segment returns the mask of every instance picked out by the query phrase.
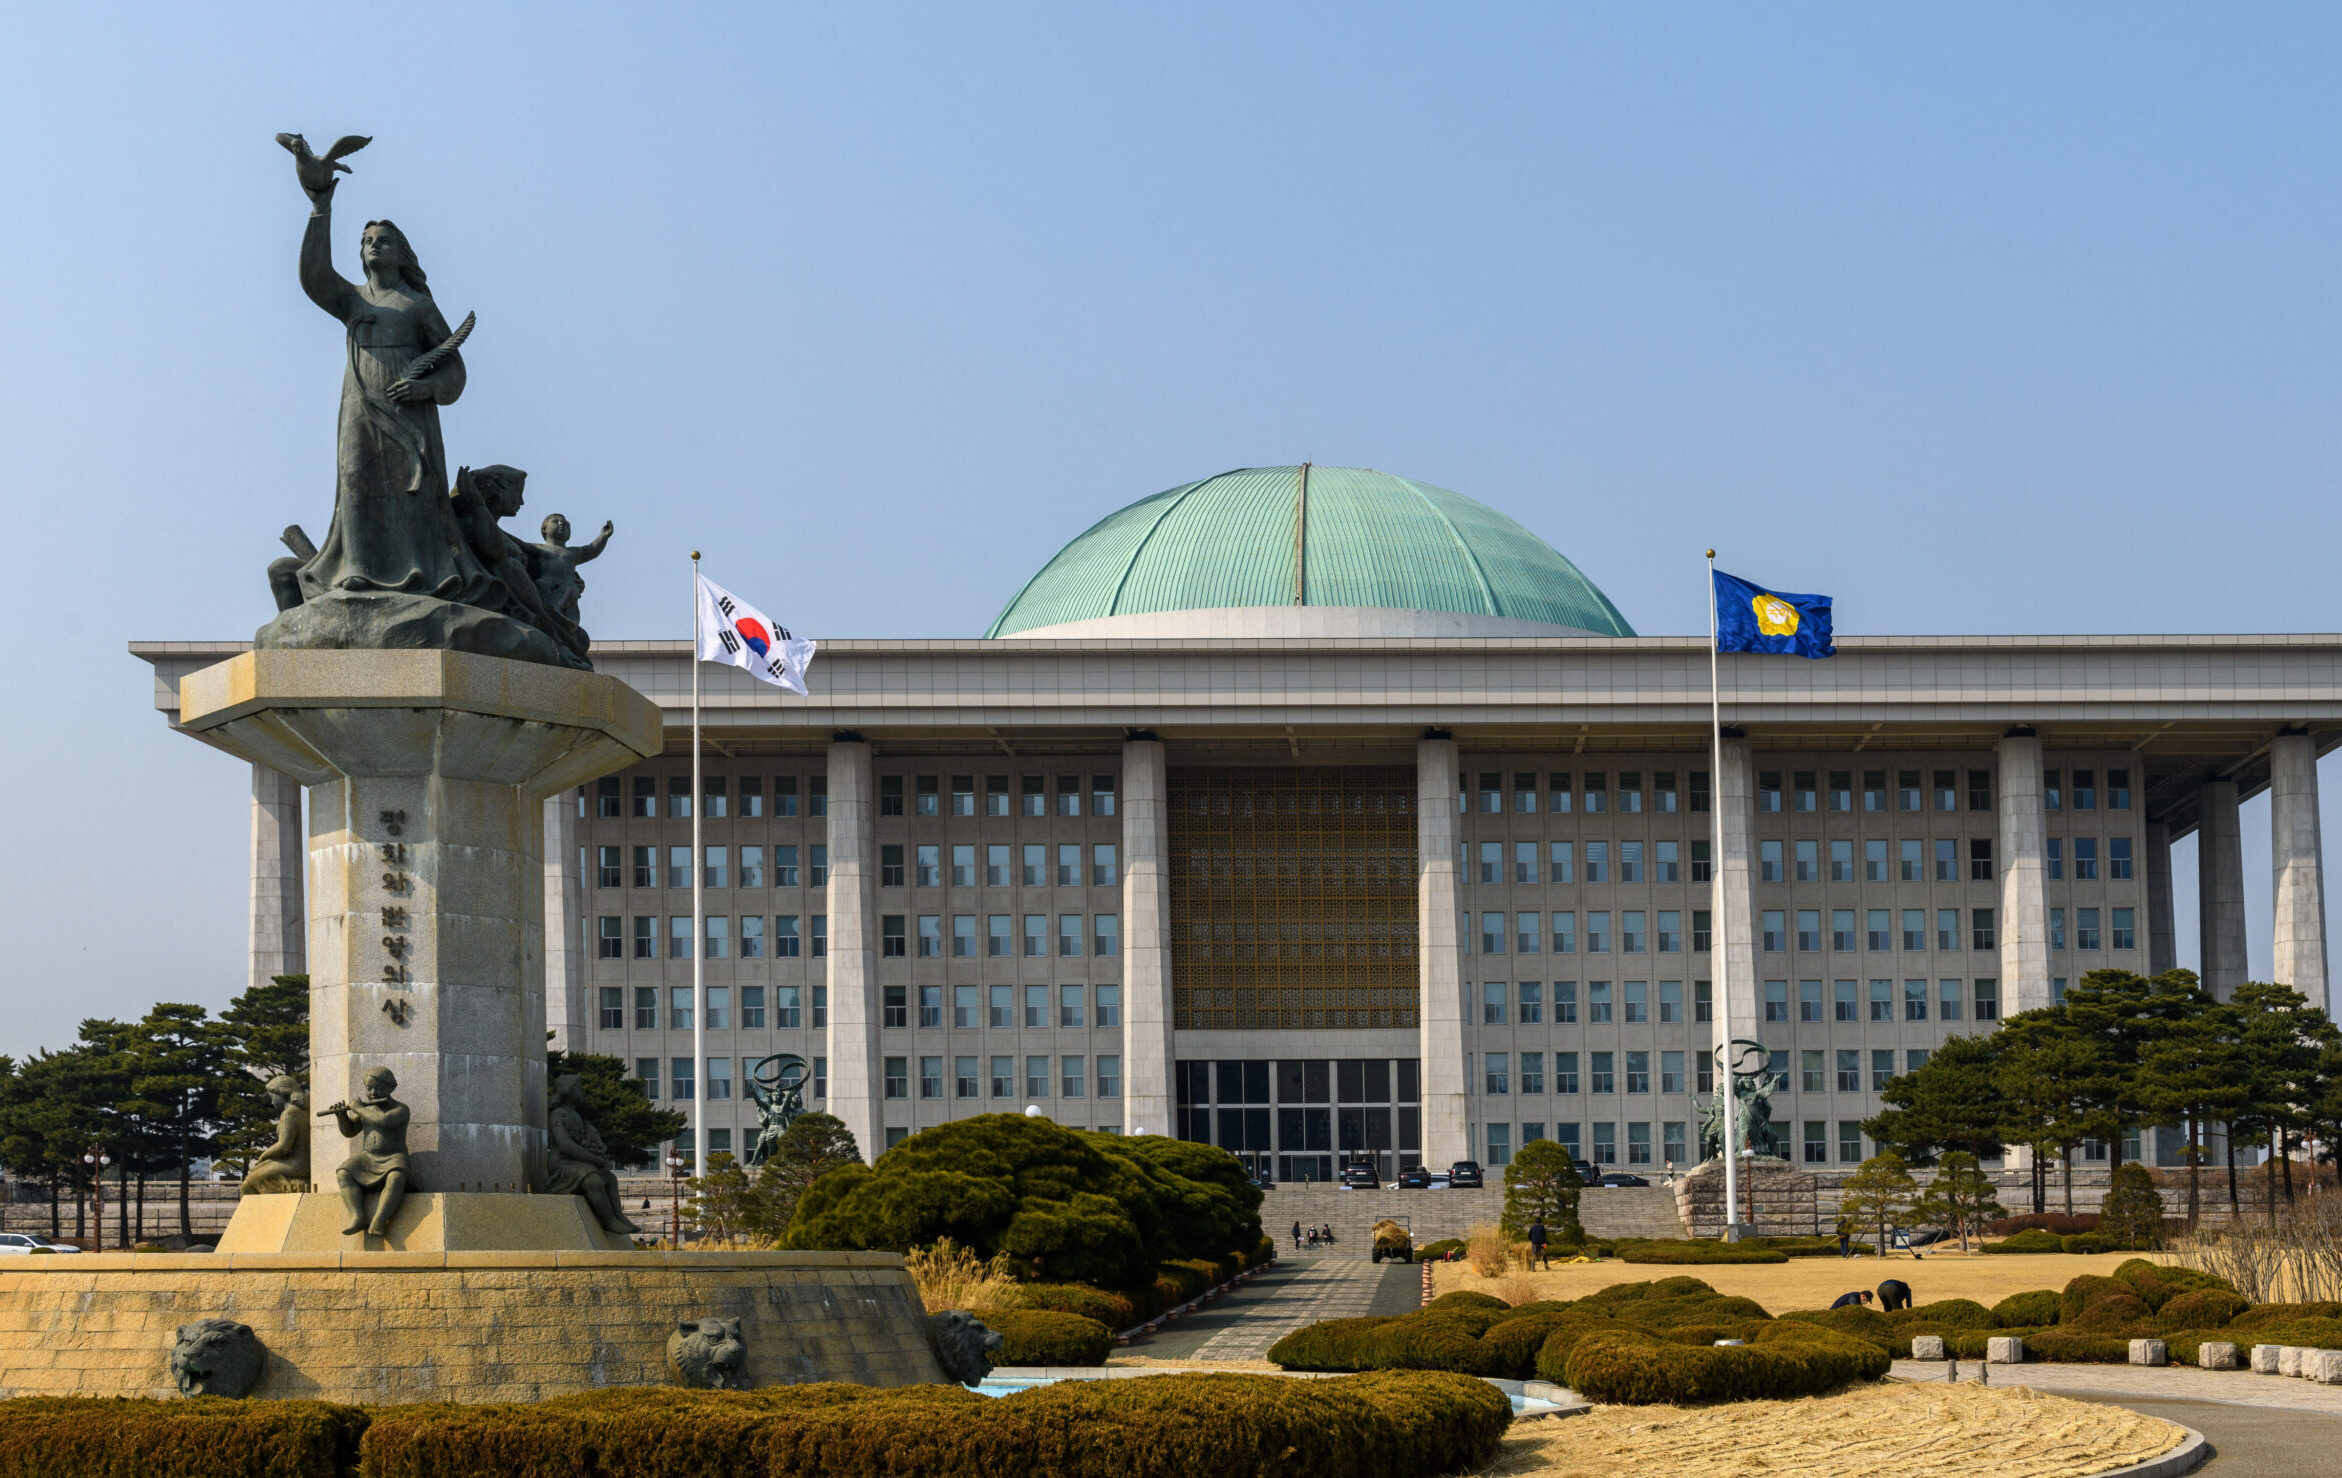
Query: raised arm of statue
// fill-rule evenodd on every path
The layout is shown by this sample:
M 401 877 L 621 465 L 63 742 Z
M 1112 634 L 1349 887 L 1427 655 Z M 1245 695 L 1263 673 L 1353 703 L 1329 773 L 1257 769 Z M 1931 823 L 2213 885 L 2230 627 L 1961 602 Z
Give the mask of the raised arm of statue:
M 299 258 L 299 278 L 304 291 L 317 305 L 336 318 L 346 322 L 362 301 L 354 285 L 336 272 L 332 265 L 330 238 L 332 193 L 329 189 L 312 196 L 315 203 L 302 241 Z
M 606 520 L 599 534 L 593 539 L 578 548 L 575 563 L 586 562 L 598 557 L 605 549 L 614 531 L 614 525 Z

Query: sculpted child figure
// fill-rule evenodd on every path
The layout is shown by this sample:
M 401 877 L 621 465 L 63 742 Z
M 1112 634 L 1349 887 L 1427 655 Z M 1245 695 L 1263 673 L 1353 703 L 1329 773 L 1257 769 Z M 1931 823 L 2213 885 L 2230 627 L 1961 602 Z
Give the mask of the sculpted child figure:
M 338 1100 L 319 1116 L 332 1116 L 344 1138 L 358 1138 L 358 1146 L 336 1171 L 336 1182 L 350 1217 L 344 1235 L 363 1232 L 376 1237 L 384 1236 L 409 1183 L 409 1158 L 405 1139 L 411 1110 L 390 1096 L 398 1081 L 388 1068 L 376 1067 L 364 1075 L 364 1096 L 357 1106 Z M 363 1205 L 366 1190 L 380 1187 L 377 1209 L 369 1223 Z
M 307 1090 L 292 1076 L 280 1075 L 265 1085 L 273 1106 L 278 1112 L 276 1140 L 255 1159 L 241 1185 L 239 1196 L 300 1192 L 306 1189 L 309 1170 L 310 1127 Z
M 552 513 L 543 520 L 541 530 L 545 542 L 527 546 L 536 572 L 537 588 L 546 605 L 574 627 L 580 623 L 580 602 L 584 586 L 576 567 L 601 555 L 614 531 L 614 525 L 606 520 L 596 538 L 580 546 L 570 546 L 571 526 L 564 514 Z

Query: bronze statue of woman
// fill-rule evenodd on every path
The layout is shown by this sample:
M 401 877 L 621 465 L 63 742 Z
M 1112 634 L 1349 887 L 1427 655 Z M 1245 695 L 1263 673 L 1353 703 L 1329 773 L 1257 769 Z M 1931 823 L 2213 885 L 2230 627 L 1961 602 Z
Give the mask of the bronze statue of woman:
M 534 589 L 517 593 L 483 561 L 451 505 L 449 472 L 438 413 L 466 388 L 466 367 L 412 245 L 394 222 L 369 221 L 358 240 L 363 281 L 351 282 L 334 270 L 330 247 L 335 173 L 313 167 L 298 171 L 312 208 L 299 255 L 299 280 L 309 298 L 346 327 L 346 361 L 338 416 L 335 502 L 330 530 L 313 552 L 294 542 L 299 559 L 271 566 L 280 614 L 255 636 L 263 648 L 441 648 L 576 667 L 589 665 L 533 620 Z

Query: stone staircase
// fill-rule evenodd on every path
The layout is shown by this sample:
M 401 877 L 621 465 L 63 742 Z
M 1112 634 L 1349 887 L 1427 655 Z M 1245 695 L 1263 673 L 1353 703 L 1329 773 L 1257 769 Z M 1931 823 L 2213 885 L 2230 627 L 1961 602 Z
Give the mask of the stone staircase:
M 1336 1240 L 1328 1256 L 1367 1258 L 1373 1221 L 1386 1216 L 1407 1225 L 1416 1244 L 1466 1236 L 1473 1225 L 1498 1223 L 1504 1209 L 1502 1188 L 1407 1191 L 1345 1191 L 1332 1186 L 1286 1184 L 1265 1192 L 1260 1214 L 1263 1227 L 1289 1253 L 1292 1223 L 1332 1226 Z M 1685 1236 L 1672 1191 L 1663 1186 L 1589 1189 L 1581 1197 L 1580 1218 L 1590 1235 L 1607 1238 L 1675 1238 Z

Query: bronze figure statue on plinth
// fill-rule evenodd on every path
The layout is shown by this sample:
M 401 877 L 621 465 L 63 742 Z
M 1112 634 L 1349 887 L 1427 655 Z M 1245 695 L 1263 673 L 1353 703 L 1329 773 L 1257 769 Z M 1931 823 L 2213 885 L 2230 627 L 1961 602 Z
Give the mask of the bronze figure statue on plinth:
M 359 1139 L 359 1145 L 337 1170 L 336 1182 L 351 1219 L 343 1234 L 363 1233 L 383 1237 L 410 1182 L 407 1137 L 410 1109 L 390 1096 L 398 1081 L 389 1068 L 377 1067 L 365 1073 L 363 1098 L 357 1106 L 337 1101 L 318 1117 L 333 1116 L 343 1137 Z M 380 1186 L 377 1208 L 370 1222 L 364 1210 L 364 1191 Z
M 265 1088 L 278 1115 L 276 1140 L 255 1158 L 239 1189 L 240 1196 L 305 1192 L 309 1184 L 310 1123 L 308 1091 L 291 1075 L 280 1075 L 270 1080 Z

